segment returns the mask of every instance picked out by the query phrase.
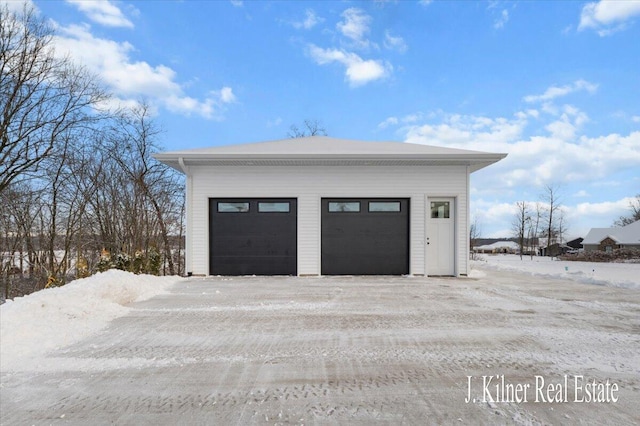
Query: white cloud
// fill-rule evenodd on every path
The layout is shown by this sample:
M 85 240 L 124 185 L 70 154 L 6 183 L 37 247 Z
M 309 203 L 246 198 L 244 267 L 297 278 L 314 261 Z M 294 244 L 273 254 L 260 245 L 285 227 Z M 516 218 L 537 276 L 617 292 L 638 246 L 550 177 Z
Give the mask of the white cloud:
M 242 0 L 230 0 L 230 3 L 235 7 L 243 7 L 244 4 Z
M 640 116 L 633 116 L 632 119 L 632 121 L 636 123 L 640 123 Z
M 38 13 L 40 12 L 38 8 L 35 5 L 32 0 L 0 0 L 0 7 L 7 7 L 9 11 L 14 12 L 21 12 L 26 4 L 26 8 L 31 8 Z
M 338 49 L 324 49 L 310 43 L 307 49 L 309 55 L 317 64 L 322 65 L 337 62 L 345 66 L 345 76 L 350 85 L 354 87 L 363 85 L 373 81 L 386 78 L 392 72 L 392 66 L 388 63 L 377 60 L 365 60 L 356 54 Z
M 358 50 L 367 52 L 371 47 L 378 51 L 381 49 L 377 43 L 371 42 L 367 37 L 370 31 L 370 26 L 372 18 L 359 8 L 352 7 L 343 11 L 341 15 L 342 20 L 335 24 L 341 36 L 339 39 L 340 47 L 322 48 L 312 43 L 306 44 L 306 54 L 321 66 L 337 62 L 345 67 L 345 78 L 351 87 L 361 86 L 377 80 L 385 79 L 394 71 L 391 63 L 382 59 L 364 59 L 361 54 L 353 52 Z M 408 48 L 402 37 L 394 36 L 387 30 L 384 41 L 386 49 L 393 49 L 402 52 Z
M 170 110 L 179 113 L 188 114 L 195 113 L 206 118 L 220 118 L 219 113 L 223 105 L 235 102 L 235 98 L 230 87 L 223 87 L 222 90 L 209 92 L 209 96 L 202 101 L 196 99 L 191 97 L 180 94 L 170 94 L 163 99 L 166 107 Z
M 391 35 L 390 31 L 388 29 L 385 33 L 384 47 L 390 50 L 395 50 L 401 53 L 406 52 L 408 48 L 406 43 L 403 38 L 399 36 L 395 36 Z
M 99 76 L 114 93 L 118 102 L 125 103 L 143 97 L 159 103 L 172 111 L 188 115 L 196 114 L 209 119 L 220 119 L 224 105 L 236 101 L 231 88 L 225 87 L 218 92 L 212 92 L 204 99 L 200 100 L 186 95 L 182 86 L 176 81 L 177 77 L 174 70 L 164 65 L 153 66 L 143 61 L 134 61 L 130 56 L 134 48 L 129 42 L 118 42 L 93 36 L 87 26 L 74 25 L 59 28 L 59 36 L 55 37 L 56 53 L 62 55 L 70 54 L 73 58 Z
M 492 182 L 484 182 L 484 187 L 508 189 L 523 186 L 538 186 L 555 182 L 591 182 L 623 170 L 640 170 L 640 130 L 623 136 L 615 133 L 591 138 L 581 133 L 581 128 L 588 118 L 585 113 L 572 106 L 563 106 L 560 116 L 544 116 L 536 118 L 536 123 L 546 120 L 545 133 L 524 136 L 533 114 L 521 112 L 514 114 L 513 118 L 494 118 L 479 116 L 440 113 L 434 116 L 422 116 L 419 122 L 403 125 L 402 119 L 386 120 L 379 127 L 387 127 L 400 124 L 399 132 L 406 142 L 482 151 L 509 153 L 508 157 L 491 167 L 491 173 L 485 178 Z
M 233 93 L 232 88 L 228 87 L 224 87 L 218 92 L 211 92 L 216 95 L 217 95 L 222 103 L 232 103 L 236 101 L 236 97 Z
M 423 117 L 423 114 L 419 113 L 414 113 L 416 114 L 411 114 L 406 116 L 402 118 L 402 122 L 405 123 L 413 123 L 419 120 Z
M 272 127 L 276 127 L 281 125 L 283 121 L 284 120 L 280 117 L 275 118 L 277 119 L 267 121 L 267 127 L 271 128 Z
M 559 97 L 565 96 L 572 93 L 585 90 L 590 93 L 594 93 L 597 89 L 598 85 L 589 82 L 585 80 L 580 79 L 571 84 L 563 86 L 551 86 L 541 95 L 529 95 L 524 97 L 524 101 L 530 103 L 544 101 L 549 101 Z
M 516 205 L 512 203 L 496 203 L 492 201 L 488 201 L 481 199 L 474 201 L 474 212 L 478 215 L 481 211 L 483 216 L 496 217 L 510 217 L 514 215 L 517 211 Z
M 74 5 L 82 12 L 86 14 L 89 19 L 99 24 L 111 27 L 124 27 L 133 28 L 133 23 L 125 17 L 121 10 L 109 0 L 94 1 L 90 0 L 65 0 L 69 3 Z
M 357 47 L 364 48 L 368 47 L 370 43 L 364 36 L 370 32 L 369 26 L 372 18 L 359 8 L 348 8 L 341 15 L 344 20 L 337 23 L 337 28 L 343 35 L 351 40 Z
M 95 105 L 95 109 L 102 111 L 115 111 L 123 109 L 133 109 L 141 105 L 139 99 L 127 99 L 116 96 L 111 96 L 111 97 Z M 157 107 L 153 104 L 149 104 L 149 112 L 151 116 L 157 115 Z
M 627 0 L 623 1 L 605 0 L 600 0 L 602 1 L 589 3 L 584 6 L 581 12 L 580 22 L 577 30 L 591 29 L 596 30 L 600 36 L 605 36 L 610 35 L 615 32 L 627 28 L 630 19 L 640 15 L 640 2 Z
M 311 9 L 307 9 L 305 13 L 306 17 L 303 21 L 295 22 L 292 24 L 294 28 L 300 29 L 304 29 L 308 30 L 313 28 L 319 23 L 323 21 L 323 19 L 318 17 L 315 12 Z
M 517 116 L 513 119 L 499 118 L 492 119 L 487 117 L 455 114 L 440 116 L 441 122 L 436 124 L 411 125 L 404 128 L 407 142 L 422 143 L 432 145 L 467 145 L 471 143 L 484 146 L 505 145 L 518 140 L 527 124 L 526 116 Z
M 585 203 L 578 203 L 572 211 L 573 215 L 580 216 L 585 215 L 598 216 L 606 218 L 610 218 L 611 222 L 619 217 L 628 213 L 630 203 L 635 199 L 631 197 L 626 197 L 619 200 L 594 203 L 585 202 Z
M 592 186 L 596 188 L 614 188 L 619 187 L 624 183 L 618 180 L 599 180 L 599 181 L 592 183 Z
M 434 1 L 432 0 L 419 0 L 418 3 L 424 6 L 426 6 L 432 3 Z
M 516 207 L 514 203 L 502 203 L 484 199 L 472 199 L 472 215 L 477 221 L 483 238 L 502 238 L 509 237 L 514 233 L 510 228 L 496 229 L 492 231 L 482 230 L 486 225 L 505 226 L 509 227 L 516 213 Z
M 494 28 L 497 29 L 502 29 L 509 19 L 509 14 L 508 10 L 504 9 L 503 9 L 500 14 L 498 18 L 495 20 L 494 24 Z
M 406 115 L 400 118 L 393 116 L 389 117 L 382 122 L 378 124 L 378 128 L 382 129 L 394 125 L 402 124 L 405 125 L 415 123 L 421 120 L 426 119 L 432 119 L 436 117 L 443 112 L 437 111 L 426 115 L 420 112 Z
M 397 125 L 399 122 L 398 118 L 396 117 L 389 117 L 382 122 L 378 124 L 378 128 L 380 129 L 384 129 L 388 127 L 393 125 Z
M 570 105 L 566 105 L 563 107 L 564 111 L 557 120 L 550 123 L 544 128 L 550 132 L 552 138 L 560 139 L 565 141 L 569 141 L 573 140 L 577 132 L 582 126 L 582 125 L 588 121 L 588 117 L 585 113 Z

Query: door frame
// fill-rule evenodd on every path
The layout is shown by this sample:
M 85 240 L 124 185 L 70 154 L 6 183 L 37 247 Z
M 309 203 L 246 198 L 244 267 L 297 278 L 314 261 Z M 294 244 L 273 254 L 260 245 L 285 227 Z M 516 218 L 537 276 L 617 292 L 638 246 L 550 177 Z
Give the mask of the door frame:
M 460 218 L 458 204 L 459 197 L 457 195 L 445 194 L 425 194 L 424 215 L 424 264 L 425 276 L 430 276 L 429 268 L 428 253 L 429 234 L 430 230 L 429 227 L 431 207 L 430 204 L 431 201 L 451 201 L 453 205 L 451 208 L 450 216 L 453 221 L 453 245 L 453 274 L 450 276 L 458 276 L 459 269 L 458 250 L 458 243 L 459 221 Z

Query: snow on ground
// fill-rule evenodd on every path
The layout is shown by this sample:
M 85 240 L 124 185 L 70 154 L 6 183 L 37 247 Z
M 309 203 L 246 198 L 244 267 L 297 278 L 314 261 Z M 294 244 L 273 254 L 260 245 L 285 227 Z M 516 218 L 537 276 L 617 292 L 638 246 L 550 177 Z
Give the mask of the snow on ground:
M 481 255 L 479 260 L 471 262 L 471 277 L 487 270 L 502 270 L 520 272 L 545 278 L 562 278 L 582 283 L 635 289 L 640 289 L 640 263 L 611 263 L 568 261 L 564 261 L 549 257 L 533 256 L 535 257 L 525 256 L 521 259 L 519 255 L 500 254 L 496 255 Z M 474 276 L 478 278 L 482 276 Z
M 181 279 L 177 277 L 158 277 L 147 275 L 136 275 L 115 269 L 84 279 L 77 280 L 62 287 L 47 289 L 0 305 L 0 369 L 5 371 L 16 367 L 20 364 L 38 363 L 43 356 L 51 350 L 67 346 L 103 328 L 113 319 L 127 314 L 130 310 L 126 305 L 136 301 L 141 301 L 166 292 L 169 287 Z M 468 277 L 479 279 L 491 278 L 492 270 L 514 271 L 544 278 L 565 278 L 582 283 L 636 289 L 640 289 L 640 264 L 622 263 L 602 263 L 561 261 L 546 257 L 525 257 L 521 260 L 518 255 L 482 255 L 478 261 L 472 261 L 472 269 Z
M 404 277 L 194 277 L 171 287 L 168 294 L 130 305 L 129 312 L 96 333 L 70 345 L 53 349 L 43 356 L 26 360 L 13 369 L 0 371 L 0 424 L 309 424 L 605 424 L 614 425 L 640 424 L 640 291 L 578 283 L 564 279 L 552 280 L 529 274 L 485 268 L 473 271 L 472 278 Z M 577 377 L 581 383 L 615 383 L 617 402 L 575 402 Z M 73 314 L 86 299 L 75 299 L 51 320 L 57 327 L 76 327 L 71 323 L 90 321 L 86 315 L 67 321 L 62 312 Z M 526 402 L 498 396 L 500 376 L 509 384 L 528 386 Z M 58 293 L 46 291 L 25 309 L 45 321 L 50 312 L 41 312 L 41 304 L 53 304 Z M 557 386 L 567 389 L 568 398 L 544 396 L 536 389 L 539 378 L 556 393 Z M 483 386 L 484 377 L 494 377 L 488 398 Z M 134 277 L 156 288 L 158 278 Z M 114 303 L 98 297 L 97 305 Z M 104 285 L 120 281 L 106 277 Z M 118 302 L 135 299 L 129 295 Z
M 5 370 L 22 363 L 28 363 L 36 360 L 50 350 L 66 346 L 94 333 L 104 327 L 113 319 L 127 314 L 130 309 L 126 306 L 133 302 L 145 300 L 168 291 L 169 287 L 181 279 L 176 277 L 159 277 L 148 275 L 137 275 L 117 270 L 112 270 L 83 279 L 76 280 L 62 287 L 50 288 L 22 297 L 11 300 L 0 306 L 0 370 Z

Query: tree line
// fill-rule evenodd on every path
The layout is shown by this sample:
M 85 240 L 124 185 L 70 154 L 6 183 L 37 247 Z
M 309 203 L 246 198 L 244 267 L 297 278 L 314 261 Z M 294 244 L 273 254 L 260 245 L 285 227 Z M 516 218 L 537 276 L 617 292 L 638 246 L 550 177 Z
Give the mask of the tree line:
M 546 185 L 539 196 L 539 201 L 533 202 L 521 201 L 515 202 L 515 212 L 512 218 L 511 225 L 512 236 L 518 244 L 520 256 L 527 255 L 540 255 L 553 256 L 557 255 L 557 245 L 562 244 L 568 230 L 568 226 L 560 195 L 560 188 L 556 185 Z M 472 252 L 481 236 L 482 230 L 477 215 L 470 225 L 470 246 Z
M 181 256 L 184 204 L 182 176 L 152 158 L 151 154 L 159 150 L 160 130 L 153 120 L 149 105 L 141 101 L 134 107 L 116 109 L 107 107 L 113 99 L 95 75 L 55 51 L 53 28 L 28 5 L 18 12 L 11 11 L 6 3 L 0 9 L 0 272 L 3 298 L 14 297 L 113 267 L 132 271 L 159 274 L 183 274 Z
M 549 256 L 556 256 L 561 253 L 559 245 L 565 242 L 565 236 L 568 230 L 568 225 L 565 217 L 558 186 L 552 185 L 546 185 L 540 197 L 540 201 L 533 203 L 522 201 L 516 202 L 516 212 L 512 221 L 512 232 L 518 243 L 521 257 L 525 254 L 535 255 L 541 238 L 545 240 L 542 254 Z M 629 202 L 630 215 L 622 216 L 613 222 L 613 227 L 621 227 L 640 220 L 640 193 Z
M 546 185 L 540 195 L 540 201 L 533 203 L 524 201 L 516 202 L 516 212 L 512 221 L 512 232 L 518 243 L 521 259 L 524 254 L 534 255 L 541 254 L 548 256 L 558 256 L 559 245 L 563 243 L 568 230 L 568 226 L 560 195 L 559 187 L 555 185 Z M 542 252 L 538 253 L 541 238 L 543 239 Z

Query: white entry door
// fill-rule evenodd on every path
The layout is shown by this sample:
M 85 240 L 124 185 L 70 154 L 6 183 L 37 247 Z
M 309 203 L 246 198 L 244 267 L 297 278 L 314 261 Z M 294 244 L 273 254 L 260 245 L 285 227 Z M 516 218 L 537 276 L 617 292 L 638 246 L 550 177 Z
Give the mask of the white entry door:
M 429 198 L 427 213 L 427 269 L 428 275 L 436 275 L 451 276 L 455 275 L 455 251 L 454 228 L 455 207 L 453 198 Z

